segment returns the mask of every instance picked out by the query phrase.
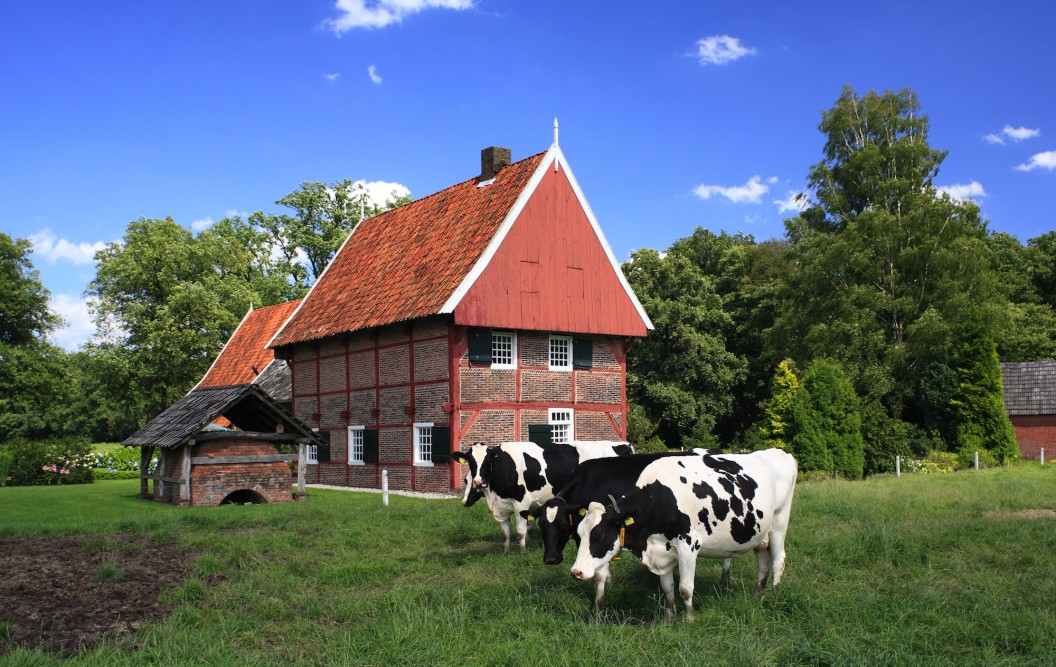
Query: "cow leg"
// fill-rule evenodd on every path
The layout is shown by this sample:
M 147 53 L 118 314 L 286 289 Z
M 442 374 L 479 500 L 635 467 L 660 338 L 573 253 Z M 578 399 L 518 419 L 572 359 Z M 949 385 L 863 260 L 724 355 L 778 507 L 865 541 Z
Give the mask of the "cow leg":
M 756 548 L 757 566 L 758 566 L 757 581 L 754 594 L 757 597 L 761 595 L 765 588 L 766 583 L 770 573 L 771 565 L 771 546 L 767 541 L 763 544 Z
M 528 528 L 527 519 L 516 512 L 513 516 L 515 519 L 515 536 L 520 545 L 521 553 L 526 553 L 526 536 Z
M 732 562 L 732 558 L 725 558 L 722 562 L 722 574 L 720 580 L 721 589 L 725 592 L 729 591 L 730 574 Z
M 673 570 L 660 575 L 660 579 L 661 587 L 665 595 L 665 616 L 667 621 L 673 621 L 676 614 Z
M 773 590 L 776 591 L 783 575 L 785 564 L 785 535 L 783 531 L 773 531 L 771 534 L 770 547 L 770 560 L 773 566 Z
M 692 553 L 681 559 L 679 565 L 679 592 L 681 596 L 685 607 L 686 621 L 689 622 L 694 620 L 693 597 L 695 582 L 696 553 Z
M 605 565 L 597 570 L 594 577 L 596 588 L 596 593 L 594 603 L 596 609 L 600 610 L 605 605 L 605 593 L 606 585 L 612 578 L 608 562 Z
M 500 526 L 504 540 L 503 545 L 503 553 L 508 555 L 510 548 L 510 521 L 509 517 L 507 517 L 500 521 Z

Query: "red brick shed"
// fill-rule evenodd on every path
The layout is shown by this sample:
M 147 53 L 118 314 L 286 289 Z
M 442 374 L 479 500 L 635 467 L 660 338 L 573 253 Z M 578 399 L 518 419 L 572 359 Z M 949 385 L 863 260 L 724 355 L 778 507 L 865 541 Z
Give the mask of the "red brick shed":
M 306 447 L 322 445 L 320 438 L 255 384 L 196 388 L 126 440 L 123 445 L 141 447 L 141 496 L 178 505 L 210 506 L 231 502 L 275 503 L 293 500 L 293 478 L 288 462 L 297 461 L 297 498 L 304 496 Z M 224 417 L 233 429 L 216 429 L 215 422 Z M 151 477 L 147 471 L 156 451 L 159 463 Z M 285 453 L 280 450 L 285 445 L 296 453 Z M 153 493 L 148 487 L 153 480 Z
M 1021 456 L 1026 459 L 1039 459 L 1041 449 L 1046 449 L 1046 459 L 1056 459 L 1056 361 L 1001 363 L 1005 409 L 1014 427 Z

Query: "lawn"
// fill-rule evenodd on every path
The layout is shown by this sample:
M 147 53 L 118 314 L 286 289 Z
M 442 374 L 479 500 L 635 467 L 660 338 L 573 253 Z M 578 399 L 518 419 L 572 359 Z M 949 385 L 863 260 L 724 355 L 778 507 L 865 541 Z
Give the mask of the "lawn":
M 306 502 L 277 505 L 176 508 L 138 499 L 138 479 L 74 487 L 0 488 L 0 535 L 131 533 L 157 543 L 175 540 L 196 552 L 192 577 L 165 597 L 178 603 L 171 617 L 73 658 L 74 665 L 294 664 L 411 665 L 898 664 L 1050 665 L 1056 663 L 1056 519 L 1051 511 L 1025 514 L 1024 510 L 1056 510 L 1056 467 L 1033 464 L 991 470 L 799 484 L 794 502 L 788 544 L 788 564 L 780 592 L 753 599 L 754 557 L 735 560 L 730 591 L 718 591 L 719 562 L 704 562 L 698 567 L 695 623 L 664 623 L 658 580 L 632 558 L 615 563 L 608 610 L 599 616 L 591 612 L 593 586 L 570 578 L 571 544 L 563 566 L 543 566 L 538 534 L 530 531 L 528 553 L 501 556 L 499 529 L 480 504 L 467 510 L 454 501 L 394 497 L 386 508 L 377 494 L 312 490 Z M 49 654 L 19 649 L 0 657 L 0 664 L 43 665 L 61 662 Z

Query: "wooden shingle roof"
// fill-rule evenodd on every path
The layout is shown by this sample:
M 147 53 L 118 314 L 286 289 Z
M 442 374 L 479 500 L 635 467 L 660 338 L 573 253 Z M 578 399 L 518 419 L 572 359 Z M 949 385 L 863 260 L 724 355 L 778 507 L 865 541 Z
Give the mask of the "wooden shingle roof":
M 490 183 L 474 178 L 361 222 L 348 238 L 284 328 L 271 342 L 272 348 L 366 328 L 375 327 L 440 313 L 448 300 L 480 258 L 535 173 L 545 154 L 541 153 L 503 167 Z
M 1009 416 L 1045 415 L 1056 415 L 1056 360 L 1042 362 L 1027 362 L 1001 363 L 1005 410 Z
M 169 448 L 181 446 L 193 438 L 220 417 L 224 417 L 241 431 L 265 433 L 275 433 L 277 424 L 282 424 L 284 433 L 289 434 L 291 439 L 299 439 L 311 442 L 319 442 L 317 435 L 258 387 L 252 384 L 198 388 L 193 390 L 122 443 L 127 446 L 154 446 Z

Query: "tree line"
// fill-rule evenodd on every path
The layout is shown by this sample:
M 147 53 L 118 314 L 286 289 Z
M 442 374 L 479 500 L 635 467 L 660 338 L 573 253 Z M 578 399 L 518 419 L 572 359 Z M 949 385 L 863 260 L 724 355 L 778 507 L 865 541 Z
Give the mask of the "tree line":
M 785 221 L 785 237 L 759 241 L 745 234 L 712 233 L 700 227 L 665 250 L 636 250 L 622 268 L 656 328 L 631 348 L 628 364 L 629 436 L 637 443 L 746 449 L 777 446 L 794 451 L 803 469 L 854 478 L 892 468 L 894 455 L 921 455 L 933 450 L 979 451 L 999 462 L 1015 456 L 1016 444 L 1002 406 L 999 362 L 1056 359 L 1056 231 L 1022 242 L 1007 234 L 990 232 L 975 203 L 949 198 L 932 184 L 947 153 L 928 144 L 929 123 L 913 91 L 859 94 L 846 87 L 818 126 L 826 140 L 821 161 L 809 168 L 801 212 Z M 99 251 L 97 274 L 87 291 L 99 333 L 78 352 L 68 354 L 46 342 L 58 319 L 47 310 L 47 294 L 29 260 L 29 243 L 0 234 L 0 389 L 0 439 L 73 436 L 119 441 L 184 394 L 203 374 L 250 306 L 265 306 L 303 296 L 358 220 L 407 200 L 396 197 L 377 207 L 348 180 L 332 184 L 308 183 L 276 202 L 292 212 L 226 218 L 196 236 L 170 219 L 141 219 L 130 223 L 122 240 Z

